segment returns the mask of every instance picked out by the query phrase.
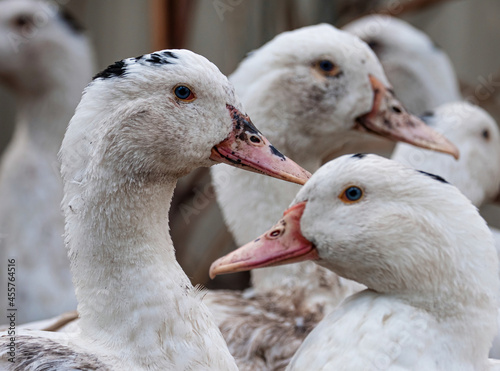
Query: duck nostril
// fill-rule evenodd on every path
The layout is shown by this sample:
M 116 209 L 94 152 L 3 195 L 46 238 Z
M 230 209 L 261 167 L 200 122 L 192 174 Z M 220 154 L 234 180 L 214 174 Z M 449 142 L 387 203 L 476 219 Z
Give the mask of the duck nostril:
M 261 143 L 261 142 L 260 138 L 255 135 L 251 135 L 253 136 L 250 136 L 250 141 L 257 144 Z
M 281 230 L 277 229 L 278 230 L 275 230 L 269 233 L 271 234 L 268 234 L 272 237 L 277 237 L 281 234 Z
M 399 113 L 403 113 L 402 112 L 401 108 L 400 108 L 396 106 L 391 106 L 392 111 L 399 114 Z

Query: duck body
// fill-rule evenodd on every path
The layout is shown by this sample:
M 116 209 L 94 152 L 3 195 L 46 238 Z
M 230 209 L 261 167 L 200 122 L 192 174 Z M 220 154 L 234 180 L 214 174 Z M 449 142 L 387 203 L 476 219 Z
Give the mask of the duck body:
M 468 350 L 464 345 L 450 350 L 450 344 L 456 345 L 457 332 L 451 321 L 437 319 L 426 311 L 411 305 L 390 295 L 382 295 L 370 290 L 365 290 L 348 298 L 333 312 L 327 315 L 308 336 L 300 348 L 300 354 L 290 364 L 287 370 L 304 370 L 308 369 L 321 370 L 379 370 L 431 370 L 435 371 L 462 370 L 487 370 L 489 366 L 486 356 L 472 363 L 468 360 L 476 345 L 461 339 L 469 348 Z
M 66 128 L 80 99 L 82 90 L 91 79 L 93 66 L 92 52 L 87 38 L 63 13 L 43 2 L 25 1 L 5 1 L 0 4 L 0 81 L 16 94 L 18 107 L 14 135 L 0 161 L 0 252 L 5 259 L 15 259 L 17 272 L 23 272 L 16 276 L 16 291 L 17 319 L 19 323 L 43 318 L 76 308 L 76 304 L 67 255 L 63 240 L 64 222 L 60 209 L 62 190 L 57 154 Z M 42 15 L 47 19 L 43 26 L 35 26 L 36 17 Z M 26 37 L 27 31 L 37 27 L 37 32 L 31 37 Z M 7 286 L 6 277 L 2 277 L 2 290 Z M 5 320 L 5 308 L 1 308 L 0 315 Z

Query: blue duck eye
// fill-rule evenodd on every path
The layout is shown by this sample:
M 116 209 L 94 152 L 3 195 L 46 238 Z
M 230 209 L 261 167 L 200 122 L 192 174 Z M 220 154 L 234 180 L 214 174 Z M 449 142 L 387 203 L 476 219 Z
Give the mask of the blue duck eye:
M 363 190 L 360 188 L 356 186 L 349 186 L 339 195 L 339 199 L 340 199 L 345 203 L 351 203 L 359 201 L 363 196 Z
M 183 85 L 180 85 L 174 88 L 174 92 L 177 97 L 178 98 L 184 101 L 191 101 L 195 99 L 195 96 L 191 90 L 187 87 Z

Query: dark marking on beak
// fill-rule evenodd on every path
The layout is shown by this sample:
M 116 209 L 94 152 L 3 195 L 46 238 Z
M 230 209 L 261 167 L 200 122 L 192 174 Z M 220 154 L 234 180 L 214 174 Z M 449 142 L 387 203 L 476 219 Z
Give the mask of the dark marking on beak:
M 243 129 L 242 133 L 247 132 L 254 134 L 261 135 L 260 131 L 255 127 L 248 116 L 246 115 L 241 114 L 234 106 L 227 104 L 226 105 L 226 106 L 229 110 L 233 119 L 236 123 L 235 129 L 239 130 Z M 244 140 L 245 139 L 240 137 L 240 139 Z
M 280 152 L 272 145 L 269 145 L 270 148 L 273 155 L 275 155 L 281 158 L 283 161 L 286 160 L 285 156 Z

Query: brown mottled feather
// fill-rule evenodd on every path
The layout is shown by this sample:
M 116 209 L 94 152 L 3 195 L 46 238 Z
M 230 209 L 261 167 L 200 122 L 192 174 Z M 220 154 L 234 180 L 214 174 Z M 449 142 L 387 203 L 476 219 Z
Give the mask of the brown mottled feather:
M 208 293 L 204 300 L 208 304 L 227 343 L 230 351 L 237 361 L 240 370 L 284 370 L 295 352 L 308 334 L 324 316 L 324 306 L 318 305 L 312 310 L 302 307 L 302 293 L 294 293 L 290 295 L 282 296 L 275 293 L 251 296 L 250 291 L 243 292 L 237 291 L 217 291 Z
M 13 371 L 50 371 L 79 370 L 90 371 L 94 370 L 105 371 L 110 369 L 96 357 L 91 354 L 83 352 L 76 352 L 71 348 L 46 338 L 39 338 L 27 336 L 16 336 L 16 347 L 15 362 L 6 370 Z M 0 344 L 3 348 L 0 352 L 0 366 L 4 367 L 7 356 L 7 351 L 8 337 L 4 336 L 0 338 Z

